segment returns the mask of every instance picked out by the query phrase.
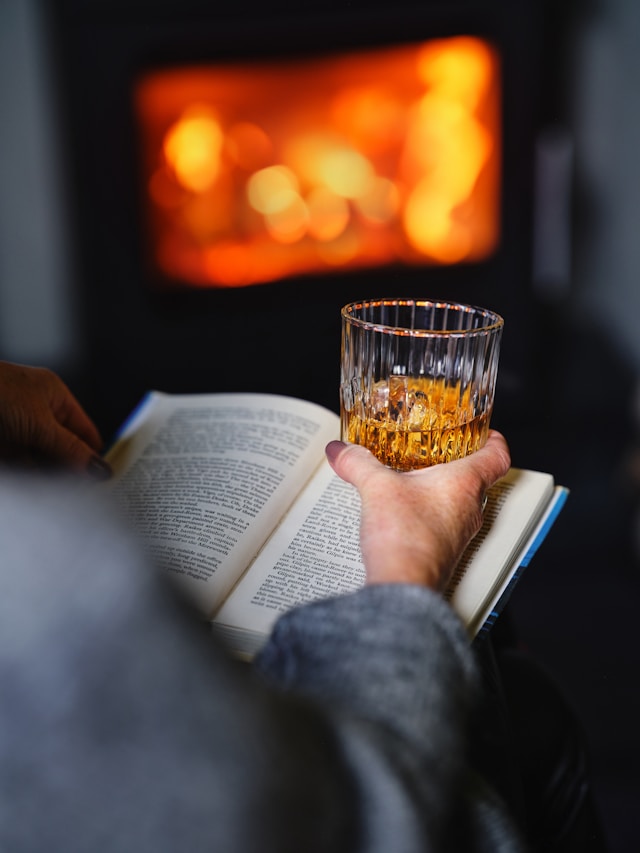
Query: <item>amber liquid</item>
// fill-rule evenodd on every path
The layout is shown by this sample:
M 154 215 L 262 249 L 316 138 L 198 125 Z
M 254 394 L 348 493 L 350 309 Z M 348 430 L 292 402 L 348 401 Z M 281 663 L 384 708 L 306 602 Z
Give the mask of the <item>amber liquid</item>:
M 477 450 L 485 444 L 488 434 L 491 411 L 485 411 L 478 415 L 472 413 L 469 388 L 461 394 L 459 386 L 446 385 L 440 381 L 419 378 L 391 377 L 388 383 L 382 382 L 375 385 L 374 394 L 378 401 L 370 415 L 363 418 L 353 411 L 343 411 L 343 438 L 352 443 L 364 445 L 386 466 L 402 471 L 422 468 L 459 459 Z

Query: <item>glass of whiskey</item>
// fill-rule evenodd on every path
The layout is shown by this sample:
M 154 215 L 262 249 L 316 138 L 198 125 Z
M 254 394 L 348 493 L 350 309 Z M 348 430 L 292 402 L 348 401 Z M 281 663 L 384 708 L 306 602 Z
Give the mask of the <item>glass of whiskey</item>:
M 340 385 L 341 435 L 343 440 L 366 446 L 383 464 L 401 472 L 459 459 L 482 447 L 487 438 L 494 400 L 503 323 L 502 317 L 490 310 L 461 303 L 410 299 L 377 299 L 347 304 L 342 310 L 341 372 Z

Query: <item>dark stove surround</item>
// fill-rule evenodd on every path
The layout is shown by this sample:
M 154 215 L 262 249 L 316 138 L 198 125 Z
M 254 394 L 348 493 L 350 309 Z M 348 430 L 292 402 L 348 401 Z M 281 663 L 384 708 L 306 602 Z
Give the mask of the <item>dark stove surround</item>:
M 337 409 L 340 307 L 353 299 L 375 296 L 404 296 L 446 298 L 484 305 L 502 313 L 506 321 L 495 422 L 500 427 L 519 417 L 526 399 L 533 352 L 535 303 L 531 282 L 533 149 L 540 118 L 539 87 L 544 25 L 536 0 L 421 2 L 398 6 L 374 0 L 260 4 L 246 0 L 228 4 L 196 0 L 53 0 L 48 6 L 56 56 L 69 181 L 76 264 L 76 306 L 85 357 L 76 383 L 85 402 L 108 435 L 148 387 L 175 392 L 246 390 L 293 394 Z M 389 268 L 354 273 L 303 277 L 236 289 L 189 290 L 165 288 L 148 262 L 143 221 L 138 139 L 132 104 L 132 86 L 140 73 L 187 63 L 307 56 L 315 52 L 387 45 L 463 33 L 485 37 L 497 46 L 501 57 L 503 106 L 501 236 L 499 249 L 486 262 L 445 267 Z

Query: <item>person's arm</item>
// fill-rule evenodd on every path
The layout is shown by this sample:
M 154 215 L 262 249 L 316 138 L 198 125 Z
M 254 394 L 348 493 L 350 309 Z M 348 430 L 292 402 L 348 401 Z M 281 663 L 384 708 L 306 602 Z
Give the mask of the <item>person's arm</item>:
M 50 370 L 0 361 L 0 461 L 29 465 L 56 464 L 76 471 L 86 471 L 99 478 L 109 477 L 109 466 L 99 455 L 103 442 L 97 428 L 62 380 Z
M 48 847 L 67 851 L 136 849 L 280 853 L 420 853 L 453 850 L 503 852 L 520 850 L 501 808 L 485 792 L 470 788 L 465 759 L 465 718 L 473 698 L 475 675 L 467 644 L 456 618 L 438 594 L 416 583 L 372 584 L 354 595 L 298 609 L 282 619 L 260 662 L 263 679 L 246 667 L 235 667 L 191 613 L 181 610 L 162 575 L 152 570 L 120 522 L 82 481 L 0 477 L 0 669 L 3 675 L 0 715 L 0 847 L 38 850 Z
M 403 849 L 403 843 L 428 850 L 461 849 L 517 850 L 518 842 L 504 813 L 467 767 L 467 723 L 478 685 L 468 639 L 456 615 L 439 594 L 470 538 L 481 526 L 483 493 L 509 469 L 509 453 L 503 438 L 493 432 L 486 448 L 472 458 L 411 474 L 401 474 L 385 469 L 364 448 L 337 444 L 328 447 L 328 455 L 335 470 L 359 489 L 363 502 L 361 540 L 368 585 L 356 593 L 298 608 L 281 617 L 255 665 L 262 676 L 287 694 L 308 696 L 334 718 L 344 752 L 359 787 L 361 832 L 379 840 L 370 849 Z

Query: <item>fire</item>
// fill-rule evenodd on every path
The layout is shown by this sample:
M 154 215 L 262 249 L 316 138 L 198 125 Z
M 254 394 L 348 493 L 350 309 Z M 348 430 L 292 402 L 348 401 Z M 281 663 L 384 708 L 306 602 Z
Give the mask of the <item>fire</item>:
M 224 137 L 223 132 L 213 113 L 207 107 L 199 108 L 188 108 L 175 124 L 168 129 L 164 140 L 163 151 L 167 167 L 172 170 L 175 181 L 187 190 L 197 194 L 204 192 L 214 184 L 221 168 L 220 155 Z
M 489 43 L 473 37 L 455 37 L 418 44 L 289 62 L 179 68 L 149 73 L 136 86 L 136 109 L 143 147 L 147 208 L 155 262 L 165 276 L 188 285 L 234 287 L 337 268 L 353 269 L 385 264 L 447 264 L 483 260 L 495 251 L 499 237 L 500 145 L 498 56 Z

